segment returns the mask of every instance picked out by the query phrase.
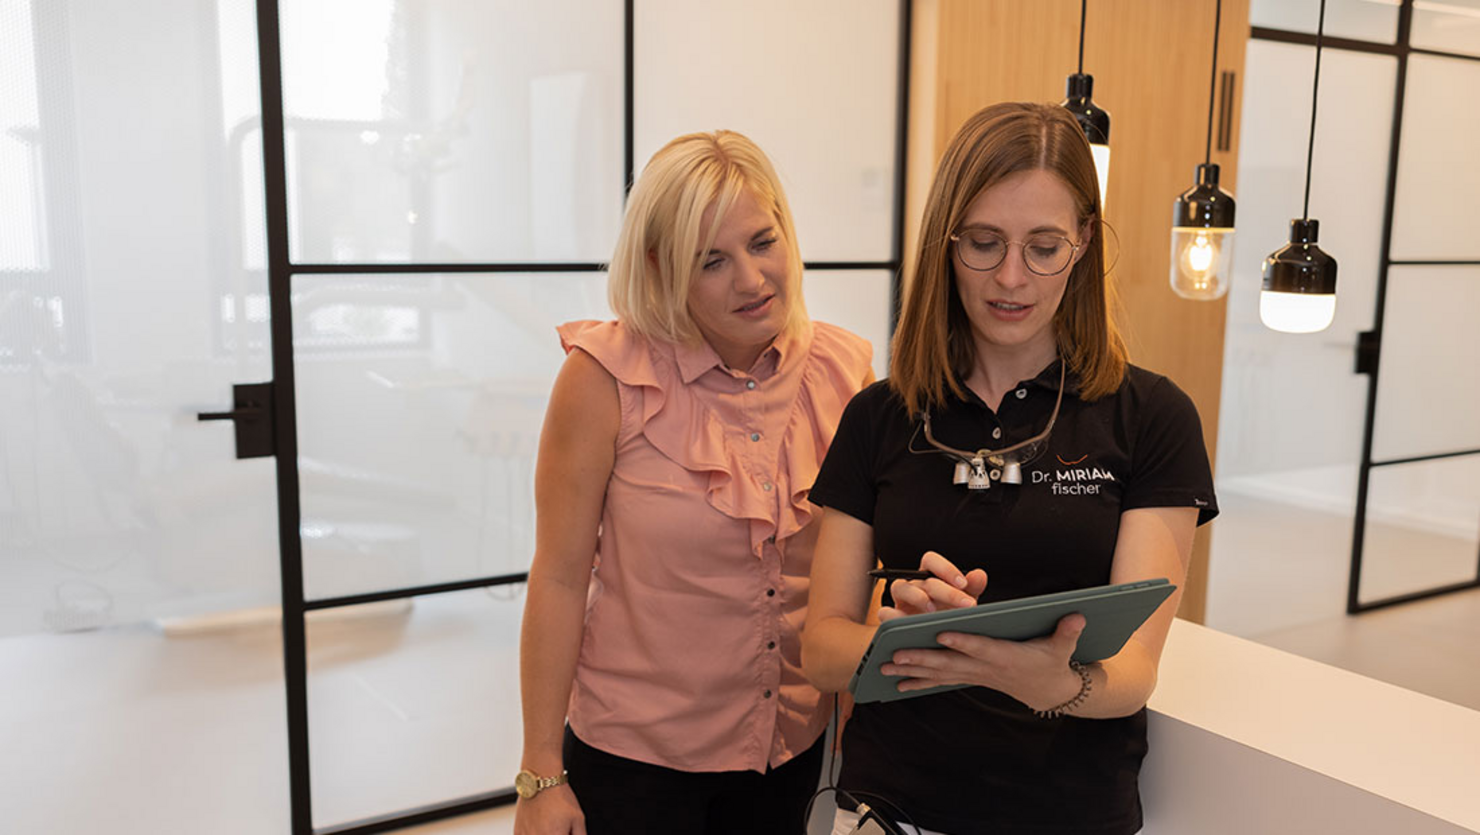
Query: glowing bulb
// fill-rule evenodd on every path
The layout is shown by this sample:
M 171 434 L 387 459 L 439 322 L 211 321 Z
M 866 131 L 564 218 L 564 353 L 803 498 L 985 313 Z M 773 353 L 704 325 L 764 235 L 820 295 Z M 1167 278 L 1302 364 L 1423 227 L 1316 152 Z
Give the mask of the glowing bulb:
M 1099 185 L 1100 207 L 1102 215 L 1105 209 L 1108 186 L 1108 179 L 1110 163 L 1110 147 L 1106 144 L 1098 144 L 1092 143 L 1090 147 Z
M 1170 282 L 1172 289 L 1182 297 L 1195 300 L 1212 300 L 1223 297 L 1227 293 L 1232 257 L 1232 229 L 1197 227 L 1174 227 L 1172 239 Z
M 1260 300 L 1260 319 L 1270 329 L 1290 333 L 1311 333 L 1323 330 L 1330 325 L 1334 318 L 1336 298 L 1334 294 L 1308 293 L 1297 293 L 1262 290 Z
M 1188 268 L 1196 274 L 1205 274 L 1212 263 L 1215 255 L 1214 248 L 1205 233 L 1201 233 L 1196 236 L 1194 242 L 1185 251 L 1186 263 Z

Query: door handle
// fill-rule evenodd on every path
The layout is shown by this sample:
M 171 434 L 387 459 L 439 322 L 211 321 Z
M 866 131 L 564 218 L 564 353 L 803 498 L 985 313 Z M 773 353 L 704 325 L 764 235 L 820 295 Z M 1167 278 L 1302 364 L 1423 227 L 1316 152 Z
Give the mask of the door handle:
M 239 384 L 233 385 L 233 409 L 225 412 L 197 412 L 198 421 L 230 420 L 234 422 L 236 449 L 236 458 L 241 459 L 272 456 L 276 454 L 272 383 Z

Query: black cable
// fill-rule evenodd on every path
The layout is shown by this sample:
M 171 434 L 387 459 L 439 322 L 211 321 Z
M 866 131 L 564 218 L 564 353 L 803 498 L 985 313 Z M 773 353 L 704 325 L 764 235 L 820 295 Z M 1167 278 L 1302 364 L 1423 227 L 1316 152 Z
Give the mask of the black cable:
M 1221 19 L 1221 0 L 1217 0 L 1215 8 L 1215 26 L 1212 57 L 1212 69 L 1210 81 L 1209 103 L 1207 125 L 1207 136 L 1205 154 L 1205 164 L 1211 164 L 1211 147 L 1213 127 L 1214 104 L 1217 75 L 1217 60 Z
M 833 743 L 824 763 L 827 784 L 818 789 L 809 799 L 804 812 L 804 825 L 810 826 L 815 803 L 821 796 L 831 792 L 845 798 L 857 808 L 861 803 L 860 798 L 872 800 L 889 808 L 890 813 L 895 816 L 895 823 L 906 822 L 914 829 L 917 835 L 921 832 L 920 827 L 906 811 L 887 798 L 871 792 L 850 792 L 836 786 L 837 776 L 834 771 L 835 761 L 840 742 L 839 738 L 841 730 L 840 697 L 834 692 L 833 707 Z
M 1081 21 L 1078 54 L 1078 74 L 1083 74 L 1083 61 L 1085 32 L 1085 26 L 1087 10 L 1087 0 L 1081 0 Z
M 829 753 L 828 766 L 828 785 L 835 787 L 840 774 L 837 756 L 841 749 L 841 728 L 840 695 L 835 691 L 833 701 L 833 734 L 832 747 Z
M 1320 62 L 1323 40 L 1324 12 L 1326 4 L 1325 0 L 1321 0 L 1317 34 L 1311 120 L 1308 143 L 1307 166 L 1303 212 L 1302 218 L 1309 221 L 1309 201 L 1313 155 L 1313 150 L 1316 127 L 1316 117 L 1318 97 Z
M 860 805 L 860 799 L 871 800 L 878 804 L 888 807 L 887 811 L 895 817 L 892 823 L 896 824 L 896 829 L 900 823 L 906 823 L 915 830 L 916 835 L 922 831 L 920 827 L 905 810 L 887 798 L 876 793 L 860 791 L 849 792 L 839 788 L 837 792 L 856 805 Z

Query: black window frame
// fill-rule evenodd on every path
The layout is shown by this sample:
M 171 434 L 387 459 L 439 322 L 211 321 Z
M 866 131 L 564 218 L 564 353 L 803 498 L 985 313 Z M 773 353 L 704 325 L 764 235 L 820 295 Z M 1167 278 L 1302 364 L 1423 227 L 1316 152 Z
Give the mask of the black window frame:
M 285 131 L 278 0 L 256 0 L 267 235 L 267 264 L 276 439 L 284 667 L 287 710 L 291 827 L 295 835 L 360 835 L 397 829 L 514 803 L 517 797 L 511 785 L 487 792 L 317 829 L 313 827 L 310 776 L 305 619 L 307 612 L 526 582 L 527 572 L 521 572 L 320 599 L 306 600 L 303 584 L 294 361 L 291 300 L 292 282 L 295 276 L 458 273 L 603 272 L 606 265 L 597 262 L 375 263 L 293 263 L 289 249 Z M 912 0 L 898 0 L 898 51 L 891 257 L 884 261 L 816 261 L 803 264 L 813 271 L 887 270 L 891 278 L 889 312 L 891 333 L 899 315 L 905 219 L 904 207 Z M 624 27 L 623 186 L 629 189 L 634 175 L 634 0 L 623 0 Z
M 1378 468 L 1436 460 L 1480 455 L 1480 449 L 1453 450 L 1420 456 L 1374 460 L 1373 450 L 1381 349 L 1390 268 L 1396 266 L 1480 266 L 1480 260 L 1428 259 L 1395 259 L 1392 255 L 1393 226 L 1409 56 L 1423 55 L 1480 62 L 1480 55 L 1447 52 L 1411 46 L 1413 0 L 1401 0 L 1393 44 L 1359 39 L 1323 37 L 1322 48 L 1391 56 L 1397 61 L 1376 298 L 1372 330 L 1359 333 L 1354 372 L 1368 375 L 1368 387 L 1353 529 L 1353 538 L 1346 604 L 1347 614 L 1357 614 L 1480 587 L 1480 554 L 1478 554 L 1474 579 L 1366 601 L 1359 596 L 1372 472 Z M 1250 39 L 1278 42 L 1315 47 L 1318 38 L 1315 34 L 1252 26 Z

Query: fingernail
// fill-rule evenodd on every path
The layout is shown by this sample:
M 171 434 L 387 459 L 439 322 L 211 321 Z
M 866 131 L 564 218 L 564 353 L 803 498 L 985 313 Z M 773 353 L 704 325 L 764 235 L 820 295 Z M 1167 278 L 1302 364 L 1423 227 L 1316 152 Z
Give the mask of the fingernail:
M 955 640 L 954 636 L 948 635 L 942 635 L 937 638 L 938 643 L 945 646 L 952 646 L 955 644 Z
M 958 574 L 953 581 L 954 585 L 959 588 L 964 588 L 967 582 L 965 576 Z

